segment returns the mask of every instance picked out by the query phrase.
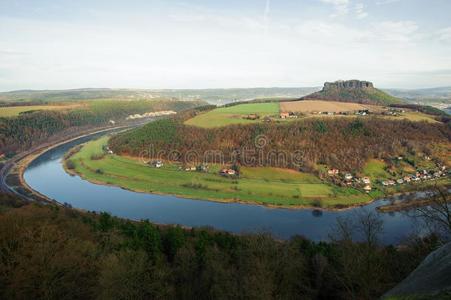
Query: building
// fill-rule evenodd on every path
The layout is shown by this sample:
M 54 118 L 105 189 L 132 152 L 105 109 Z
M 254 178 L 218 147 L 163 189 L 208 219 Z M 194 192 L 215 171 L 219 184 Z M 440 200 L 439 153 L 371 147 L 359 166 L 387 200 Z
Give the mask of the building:
M 226 169 L 221 169 L 220 171 L 220 175 L 224 176 L 233 175 L 231 176 L 236 175 L 236 171 L 232 169 L 228 168 L 224 168 Z
M 370 185 L 371 181 L 369 177 L 363 177 L 362 180 L 363 183 L 368 185 L 369 183 Z
M 163 162 L 160 160 L 156 160 L 154 161 L 153 161 L 149 164 L 152 166 L 156 168 L 161 168 L 163 166 Z
M 252 120 L 256 120 L 260 118 L 261 117 L 257 114 L 249 114 L 245 116 L 244 119 Z
M 337 175 L 339 174 L 339 170 L 337 169 L 330 169 L 326 172 L 328 172 L 328 175 L 332 176 Z
M 353 177 L 352 174 L 348 173 L 346 173 L 344 177 L 346 181 L 347 180 L 352 180 Z
M 283 119 L 289 118 L 290 114 L 287 112 L 281 112 L 280 114 L 280 118 Z

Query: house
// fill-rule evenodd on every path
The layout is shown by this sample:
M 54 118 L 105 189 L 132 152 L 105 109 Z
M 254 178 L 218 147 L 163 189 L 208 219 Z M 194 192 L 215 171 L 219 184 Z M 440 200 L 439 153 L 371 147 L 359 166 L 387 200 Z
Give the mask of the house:
M 261 117 L 257 114 L 249 114 L 245 116 L 244 119 L 252 120 L 256 120 L 260 118 Z
M 186 166 L 185 171 L 196 171 L 196 167 L 192 166 L 188 167 L 187 168 Z
M 352 174 L 348 173 L 346 173 L 344 177 L 346 181 L 347 180 L 349 180 L 347 181 L 352 180 L 353 177 Z
M 365 185 L 364 190 L 365 192 L 369 193 L 372 189 L 370 185 Z
M 395 185 L 395 181 L 391 180 L 385 180 L 387 181 L 382 181 L 382 183 L 384 186 L 388 186 Z
M 196 167 L 196 171 L 203 172 L 208 172 L 208 165 L 204 164 L 201 164 Z
M 152 161 L 150 164 L 154 167 L 157 168 L 161 168 L 163 166 L 163 162 L 159 160 L 155 160 L 156 161 Z
M 365 109 L 363 110 L 358 110 L 356 114 L 359 115 L 364 116 L 370 113 L 369 110 Z
M 226 169 L 221 169 L 220 171 L 220 175 L 225 176 L 232 175 L 236 175 L 236 171 L 232 169 L 228 168 L 224 168 Z
M 285 119 L 289 117 L 291 115 L 287 112 L 281 112 L 280 114 L 280 118 L 283 119 Z
M 411 180 L 411 176 L 404 176 L 403 179 L 406 183 L 409 183 Z
M 329 169 L 328 171 L 328 175 L 332 176 L 337 175 L 339 174 L 339 170 L 337 169 Z
M 363 177 L 362 180 L 363 183 L 367 185 L 371 183 L 371 181 L 369 177 Z
M 401 179 L 397 179 L 396 182 L 399 184 L 403 184 L 404 182 L 404 180 L 400 178 Z
M 114 125 L 115 125 L 116 122 L 113 120 L 109 120 L 109 124 Z

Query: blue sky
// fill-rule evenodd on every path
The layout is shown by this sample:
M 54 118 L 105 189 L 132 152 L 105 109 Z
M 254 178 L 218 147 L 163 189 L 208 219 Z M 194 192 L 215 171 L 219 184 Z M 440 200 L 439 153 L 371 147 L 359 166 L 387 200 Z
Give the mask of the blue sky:
M 56 89 L 90 87 L 135 88 L 194 88 L 278 86 L 319 86 L 325 81 L 356 78 L 373 81 L 378 87 L 412 88 L 451 86 L 451 0 L 420 1 L 416 0 L 317 0 L 185 1 L 92 1 L 78 0 L 46 1 L 0 0 L 0 90 L 31 89 Z

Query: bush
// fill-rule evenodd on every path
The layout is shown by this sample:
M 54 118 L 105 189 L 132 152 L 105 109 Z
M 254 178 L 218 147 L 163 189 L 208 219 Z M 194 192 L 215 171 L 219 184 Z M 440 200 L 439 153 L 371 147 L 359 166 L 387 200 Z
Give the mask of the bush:
M 67 160 L 66 163 L 66 168 L 70 170 L 76 169 L 75 168 L 75 163 L 71 160 Z

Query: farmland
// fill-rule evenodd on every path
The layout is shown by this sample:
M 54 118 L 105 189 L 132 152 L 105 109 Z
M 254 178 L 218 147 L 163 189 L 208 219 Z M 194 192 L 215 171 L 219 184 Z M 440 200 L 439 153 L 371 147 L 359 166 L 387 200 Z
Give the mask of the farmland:
M 439 122 L 431 115 L 410 109 L 394 109 L 388 107 L 377 105 L 345 102 L 318 100 L 302 100 L 300 101 L 270 102 L 262 103 L 252 103 L 240 104 L 231 106 L 219 107 L 210 111 L 199 114 L 193 118 L 185 121 L 185 124 L 205 128 L 212 128 L 226 126 L 236 124 L 252 124 L 262 122 L 266 116 L 274 122 L 289 121 L 294 119 L 327 117 L 355 117 L 354 112 L 363 111 L 369 111 L 372 116 L 393 120 L 407 120 L 417 122 L 424 122 L 435 123 Z M 279 114 L 279 113 L 285 113 L 295 114 L 295 118 L 280 119 Z M 246 117 L 253 114 L 258 115 L 257 119 L 251 119 Z
M 256 121 L 243 118 L 247 115 L 252 114 L 258 114 L 260 118 L 266 116 L 271 116 L 278 115 L 279 111 L 279 103 L 275 102 L 269 103 L 255 103 L 243 104 L 225 107 L 221 107 L 205 113 L 200 114 L 192 119 L 186 121 L 185 124 L 207 128 L 217 127 L 235 124 L 242 124 L 255 123 Z
M 353 103 L 333 101 L 311 100 L 304 100 L 300 101 L 280 102 L 280 112 L 299 112 L 303 113 L 320 112 L 345 112 L 363 110 L 368 110 L 378 112 L 382 110 L 381 106 L 361 104 L 357 103 Z
M 135 158 L 115 155 L 106 155 L 103 150 L 109 138 L 105 137 L 89 143 L 68 159 L 73 170 L 84 178 L 93 182 L 114 185 L 136 191 L 152 193 L 171 194 L 190 198 L 203 199 L 224 202 L 240 202 L 289 207 L 312 206 L 320 206 L 332 208 L 338 205 L 352 205 L 371 201 L 371 196 L 352 188 L 341 188 L 322 181 L 314 175 L 285 169 L 265 167 L 242 167 L 240 178 L 231 178 L 223 177 L 218 174 L 220 165 L 211 165 L 207 173 L 182 171 L 177 164 L 166 164 L 161 168 L 154 168 Z
M 20 106 L 16 106 L 0 107 L 0 117 L 14 117 L 24 113 L 29 113 L 37 111 L 48 110 L 68 110 L 80 107 L 84 105 L 80 103 L 68 103 L 70 104 L 56 105 L 38 105 Z

